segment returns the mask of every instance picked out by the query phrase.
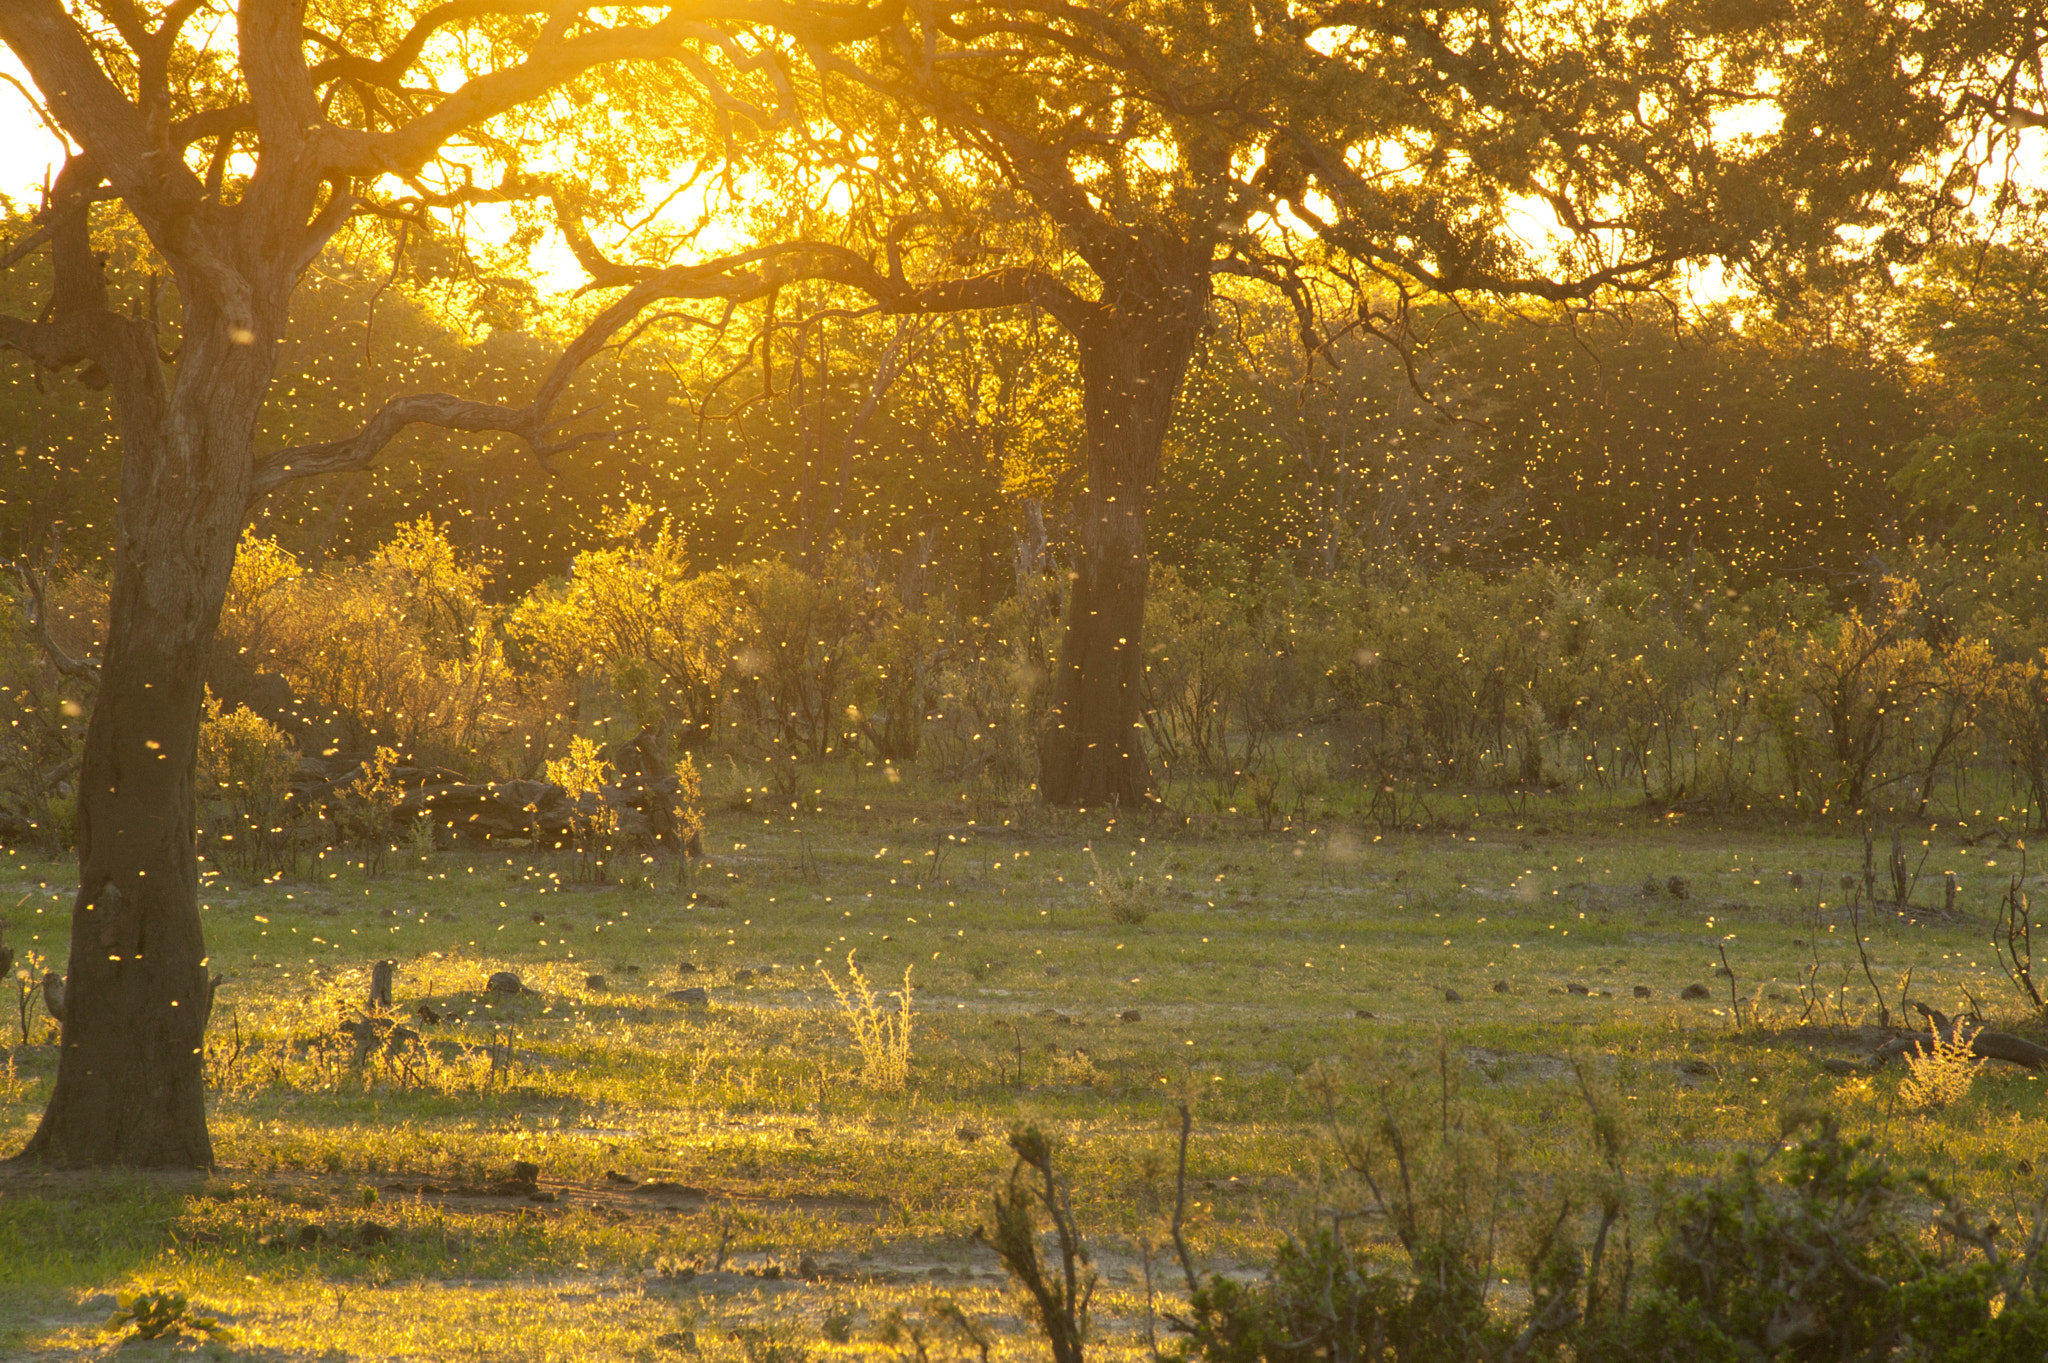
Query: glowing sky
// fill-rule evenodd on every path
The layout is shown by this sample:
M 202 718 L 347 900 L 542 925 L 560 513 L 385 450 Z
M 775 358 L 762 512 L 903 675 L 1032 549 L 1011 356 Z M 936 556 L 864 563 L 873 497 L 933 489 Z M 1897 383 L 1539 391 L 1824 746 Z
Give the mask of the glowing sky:
M 33 204 L 48 169 L 63 160 L 65 147 L 38 119 L 19 89 L 0 81 L 0 192 Z M 0 71 L 28 85 L 27 75 L 10 50 L 0 46 Z

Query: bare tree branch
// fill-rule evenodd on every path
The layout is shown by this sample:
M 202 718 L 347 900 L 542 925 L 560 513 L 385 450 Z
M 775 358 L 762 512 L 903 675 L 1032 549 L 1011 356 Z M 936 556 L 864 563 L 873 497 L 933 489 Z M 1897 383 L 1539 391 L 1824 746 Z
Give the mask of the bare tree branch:
M 0 314 L 0 349 L 13 349 L 28 356 L 41 369 L 62 369 L 82 363 L 88 365 L 81 379 L 90 387 L 103 388 L 116 376 L 129 376 L 128 399 L 148 406 L 162 401 L 164 378 L 155 347 L 156 327 L 149 319 L 124 316 L 110 308 L 102 265 L 91 241 L 89 211 L 97 196 L 99 178 L 90 157 L 76 154 L 67 162 L 38 217 L 39 232 L 7 256 L 9 262 L 42 238 L 51 246 L 53 289 L 48 307 L 40 321 Z
M 322 124 L 318 130 L 319 160 L 328 171 L 353 175 L 412 174 L 459 132 L 526 103 L 591 69 L 620 62 L 679 59 L 687 44 L 700 43 L 731 51 L 732 37 L 717 25 L 765 25 L 821 43 L 842 42 L 879 31 L 894 19 L 897 6 L 885 0 L 873 6 L 787 3 L 783 0 L 713 0 L 685 15 L 678 8 L 651 25 L 598 29 L 538 44 L 522 62 L 471 78 L 412 121 L 388 132 L 371 132 Z
M 515 408 L 438 393 L 411 394 L 391 400 L 355 433 L 334 441 L 279 450 L 257 461 L 251 486 L 252 499 L 299 478 L 367 468 L 406 427 L 423 424 L 450 430 L 513 434 L 544 460 L 601 434 L 586 434 L 564 441 L 550 435 L 560 423 L 553 411 L 578 371 L 649 305 L 668 299 L 721 299 L 730 307 L 762 299 L 798 278 L 836 282 L 876 300 L 878 312 L 890 315 L 934 314 L 1032 303 L 1067 315 L 1076 325 L 1096 307 L 1041 272 L 1019 268 L 916 286 L 891 281 L 850 248 L 806 241 L 766 247 L 695 265 L 673 267 L 649 274 L 592 320 L 555 362 L 528 404 Z
M 44 574 L 19 559 L 4 564 L 13 570 L 29 597 L 29 624 L 36 632 L 38 641 L 50 662 L 62 675 L 97 685 L 100 677 L 100 670 L 96 660 L 72 658 L 55 640 L 48 625 Z M 61 533 L 60 526 L 51 546 L 50 558 L 54 560 Z
M 141 112 L 101 68 L 78 25 L 59 0 L 10 0 L 0 7 L 0 37 L 31 72 L 53 115 L 73 140 L 85 147 L 108 179 L 135 201 L 160 198 L 166 181 L 182 173 L 196 197 L 198 182 L 177 158 L 159 156 Z
M 0 79 L 17 90 L 28 103 L 40 122 L 57 138 L 68 145 L 69 139 L 42 101 L 31 90 L 12 74 L 0 71 Z
M 316 85 L 344 78 L 393 90 L 400 89 L 403 76 L 419 61 L 427 43 L 442 29 L 465 20 L 492 15 L 540 14 L 563 8 L 559 0 L 452 0 L 426 11 L 382 58 L 367 58 L 349 51 L 340 41 L 307 27 L 305 36 L 338 54 L 312 69 L 311 78 Z

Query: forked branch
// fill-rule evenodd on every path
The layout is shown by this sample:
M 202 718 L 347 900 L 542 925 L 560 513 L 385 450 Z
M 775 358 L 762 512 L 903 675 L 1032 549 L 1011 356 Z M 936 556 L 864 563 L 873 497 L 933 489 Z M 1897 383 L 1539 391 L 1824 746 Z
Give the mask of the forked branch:
M 11 567 L 28 595 L 30 623 L 47 658 L 60 674 L 97 686 L 100 678 L 100 670 L 96 660 L 74 658 L 57 643 L 48 626 L 45 574 L 16 559 L 4 566 Z M 55 557 L 55 547 L 53 543 L 51 558 Z

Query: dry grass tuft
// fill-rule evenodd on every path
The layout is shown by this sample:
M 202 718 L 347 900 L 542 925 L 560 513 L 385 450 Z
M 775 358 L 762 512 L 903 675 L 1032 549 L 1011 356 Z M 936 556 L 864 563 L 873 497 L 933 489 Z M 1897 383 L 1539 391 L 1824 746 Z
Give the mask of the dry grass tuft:
M 897 1010 L 893 1014 L 884 1011 L 866 975 L 856 966 L 852 950 L 846 958 L 852 995 L 826 969 L 820 968 L 851 1028 L 862 1057 L 861 1084 L 871 1090 L 891 1092 L 903 1090 L 908 1084 L 913 1026 L 911 968 L 906 966 Z
M 1089 855 L 1094 874 L 1092 884 L 1113 923 L 1136 926 L 1144 923 L 1158 905 L 1158 888 L 1139 873 L 1128 871 L 1115 872 L 1105 871 L 1091 850 Z

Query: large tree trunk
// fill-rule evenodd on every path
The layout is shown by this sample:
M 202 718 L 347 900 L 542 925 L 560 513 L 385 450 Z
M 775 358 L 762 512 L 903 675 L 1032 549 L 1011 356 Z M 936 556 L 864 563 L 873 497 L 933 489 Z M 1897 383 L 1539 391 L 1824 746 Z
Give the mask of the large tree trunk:
M 57 1077 L 49 1107 L 21 1158 L 58 1164 L 211 1167 L 213 1160 L 203 1101 L 203 1038 L 213 996 L 197 898 L 195 766 L 208 654 L 246 516 L 255 418 L 269 381 L 275 347 L 193 307 L 174 386 L 153 391 L 138 376 L 156 357 L 137 355 L 135 372 L 114 375 L 122 438 L 122 485 L 107 638 L 79 776 L 78 833 L 79 867 Z M 283 319 L 272 315 L 265 330 L 274 338 Z
M 1126 288 L 1093 324 L 1078 330 L 1087 439 L 1088 487 L 1078 503 L 1078 553 L 1050 711 L 1040 746 L 1040 796 L 1049 805 L 1135 807 L 1153 799 L 1153 780 L 1142 740 L 1142 631 L 1148 574 L 1146 519 L 1165 439 L 1188 364 L 1203 327 L 1210 292 L 1206 263 L 1169 280 L 1148 279 Z

